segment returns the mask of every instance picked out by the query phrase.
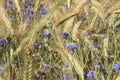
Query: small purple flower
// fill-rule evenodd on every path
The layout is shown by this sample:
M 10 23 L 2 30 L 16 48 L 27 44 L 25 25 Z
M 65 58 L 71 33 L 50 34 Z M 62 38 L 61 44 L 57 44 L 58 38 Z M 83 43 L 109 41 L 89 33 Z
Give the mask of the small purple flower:
M 9 0 L 9 2 L 14 2 L 14 0 Z
M 43 37 L 44 38 L 50 38 L 51 34 L 49 31 L 48 32 L 44 32 Z
M 29 10 L 24 10 L 24 17 L 27 18 L 32 18 L 34 16 L 34 12 L 32 10 L 28 9 Z
M 99 63 L 100 69 L 101 71 L 105 70 L 105 69 L 102 63 Z
M 120 64 L 115 64 L 117 65 L 113 66 L 113 70 L 120 70 Z
M 7 3 L 6 6 L 6 8 L 10 9 L 13 8 L 13 5 Z
M 43 15 L 44 14 L 48 13 L 49 12 L 49 8 L 44 8 L 46 9 L 42 9 L 38 12 Z
M 62 34 L 62 36 L 64 39 L 68 39 L 69 35 L 69 33 L 65 32 Z
M 57 78 L 61 78 L 61 77 L 58 73 Z
M 78 74 L 75 72 L 73 72 L 73 77 L 76 78 L 78 77 Z
M 24 17 L 27 18 L 32 18 L 34 16 L 30 14 L 24 14 Z
M 5 63 L 7 61 L 1 60 L 0 59 L 0 63 Z
M 0 40 L 0 45 L 1 45 L 5 46 L 9 43 L 5 41 L 7 40 L 1 39 Z
M 99 50 L 101 49 L 101 46 L 99 45 L 95 45 L 94 47 Z
M 70 67 L 67 63 L 64 67 L 66 69 L 68 69 Z
M 37 77 L 36 80 L 41 80 L 40 77 Z
M 5 68 L 4 67 L 0 67 L 0 71 L 3 71 Z
M 39 45 L 36 43 L 34 43 L 33 46 L 35 49 L 39 49 Z
M 87 78 L 91 78 L 95 76 L 96 72 L 94 71 L 87 73 Z
M 28 2 L 26 2 L 26 6 L 30 6 L 34 3 L 30 1 Z
M 115 31 L 116 33 L 120 33 L 120 29 L 117 29 L 116 27 Z
M 66 74 L 64 74 L 63 77 L 64 80 L 70 80 L 70 76 Z
M 79 46 L 77 45 L 75 45 L 71 43 L 67 43 L 66 46 L 67 48 L 71 50 L 78 49 Z
M 14 16 L 12 15 L 7 16 L 11 19 L 14 19 Z
M 105 71 L 103 70 L 105 70 L 103 64 L 101 62 L 97 63 L 95 61 L 94 66 L 95 70 Z

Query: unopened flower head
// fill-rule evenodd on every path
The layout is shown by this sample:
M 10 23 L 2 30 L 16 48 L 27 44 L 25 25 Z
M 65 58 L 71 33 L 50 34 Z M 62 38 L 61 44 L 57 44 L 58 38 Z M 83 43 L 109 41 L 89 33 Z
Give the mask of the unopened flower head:
M 39 49 L 39 45 L 36 43 L 34 43 L 33 46 L 35 49 Z
M 101 47 L 102 46 L 98 45 L 93 46 L 98 50 L 102 49 L 101 48 Z
M 69 33 L 65 32 L 62 34 L 62 36 L 64 39 L 68 39 L 69 35 Z
M 91 78 L 95 76 L 96 72 L 94 71 L 87 73 L 87 78 Z

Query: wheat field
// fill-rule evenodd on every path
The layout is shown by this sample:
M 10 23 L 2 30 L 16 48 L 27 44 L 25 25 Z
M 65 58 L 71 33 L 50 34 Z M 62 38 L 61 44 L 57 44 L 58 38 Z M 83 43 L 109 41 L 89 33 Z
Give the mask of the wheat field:
M 120 0 L 0 0 L 0 80 L 120 80 Z

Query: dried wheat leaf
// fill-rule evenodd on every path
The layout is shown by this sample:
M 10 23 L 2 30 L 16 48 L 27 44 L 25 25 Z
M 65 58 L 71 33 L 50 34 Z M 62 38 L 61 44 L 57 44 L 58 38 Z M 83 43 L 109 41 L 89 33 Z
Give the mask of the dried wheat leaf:
M 107 10 L 107 13 L 108 15 L 114 12 L 115 10 L 120 8 L 120 2 L 118 2 L 115 4 Z
M 103 13 L 97 8 L 93 6 L 90 8 L 93 9 L 96 13 L 97 14 L 98 14 L 100 18 L 101 18 L 104 23 L 105 21 L 105 14 Z
M 67 5 L 69 9 L 71 6 L 71 0 L 67 0 Z
M 104 12 L 104 8 L 103 7 L 98 1 L 94 0 L 91 1 L 93 6 L 97 8 L 100 12 Z
M 19 2 L 20 1 L 16 0 L 14 2 L 17 9 L 18 10 L 16 11 L 20 13 L 21 9 L 19 3 Z
M 80 31 L 78 31 L 81 23 L 83 22 L 81 21 L 80 21 L 76 23 L 73 28 L 72 35 L 72 39 L 76 41 L 80 41 L 79 40 L 76 35 L 78 35 L 76 34 Z
M 120 14 L 120 10 L 116 10 L 114 11 L 113 12 L 113 13 Z
M 120 19 L 118 22 L 117 20 L 113 26 L 114 28 L 118 26 L 119 24 L 120 26 Z
M 108 37 L 104 39 L 103 42 L 103 50 L 104 54 L 102 54 L 106 57 L 108 57 L 108 53 L 107 52 L 109 39 Z
M 74 17 L 73 17 L 69 19 L 65 22 L 65 23 L 64 31 L 62 32 L 69 32 L 71 28 L 73 25 L 74 21 Z

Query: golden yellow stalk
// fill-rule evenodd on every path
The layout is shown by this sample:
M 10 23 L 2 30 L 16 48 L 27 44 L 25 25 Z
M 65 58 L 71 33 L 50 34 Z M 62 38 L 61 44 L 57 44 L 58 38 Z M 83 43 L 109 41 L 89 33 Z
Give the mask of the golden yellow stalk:
M 73 18 L 68 19 L 65 23 L 64 31 L 62 32 L 69 32 L 73 25 L 74 21 L 74 17 L 71 17 Z
M 120 2 L 117 2 L 117 3 L 110 7 L 107 11 L 107 13 L 108 15 L 115 11 L 117 11 L 115 10 L 120 8 Z
M 80 24 L 83 22 L 80 21 L 78 22 L 74 25 L 74 27 L 72 33 L 72 39 L 76 41 L 80 41 L 79 40 L 76 35 L 77 35 L 79 31 L 78 30 L 80 26 Z
M 104 39 L 103 42 L 103 50 L 104 54 L 102 54 L 106 57 L 108 57 L 108 53 L 107 52 L 109 39 L 108 37 Z
M 21 9 L 19 3 L 19 1 L 18 0 L 14 0 L 15 5 L 17 9 L 17 13 L 18 11 L 20 14 Z
M 67 0 L 67 5 L 69 9 L 71 6 L 71 0 Z
M 34 12 L 36 12 L 39 6 L 40 0 L 36 0 L 35 3 Z
M 11 25 L 11 23 L 7 17 L 6 16 L 7 14 L 2 6 L 0 4 L 0 20 L 3 21 L 4 24 L 7 29 L 8 33 L 11 32 L 9 33 L 13 34 L 13 29 Z M 9 31 L 8 32 L 8 30 L 9 30 Z
M 84 80 L 84 75 L 83 68 L 80 64 L 78 60 L 73 56 L 70 54 L 72 53 L 67 51 L 69 50 L 64 50 L 65 47 L 64 46 L 62 42 L 62 40 L 60 36 L 59 37 L 59 33 L 60 29 L 57 29 L 61 27 L 57 27 L 56 29 L 55 27 L 55 32 L 57 35 L 57 41 L 58 39 L 57 43 L 58 41 L 58 46 L 61 48 L 62 52 L 60 54 L 63 59 L 62 59 L 65 64 L 67 61 L 71 61 L 70 62 L 73 66 L 78 74 L 80 75 L 82 80 Z M 59 52 L 59 51 L 58 50 L 58 52 Z
M 74 10 L 70 12 L 65 14 L 64 16 L 60 18 L 58 22 L 55 23 L 56 26 L 60 25 L 59 24 L 72 17 L 79 13 L 79 12 L 82 7 L 84 7 L 85 4 L 87 0 L 83 0 L 79 1 L 79 2 Z

